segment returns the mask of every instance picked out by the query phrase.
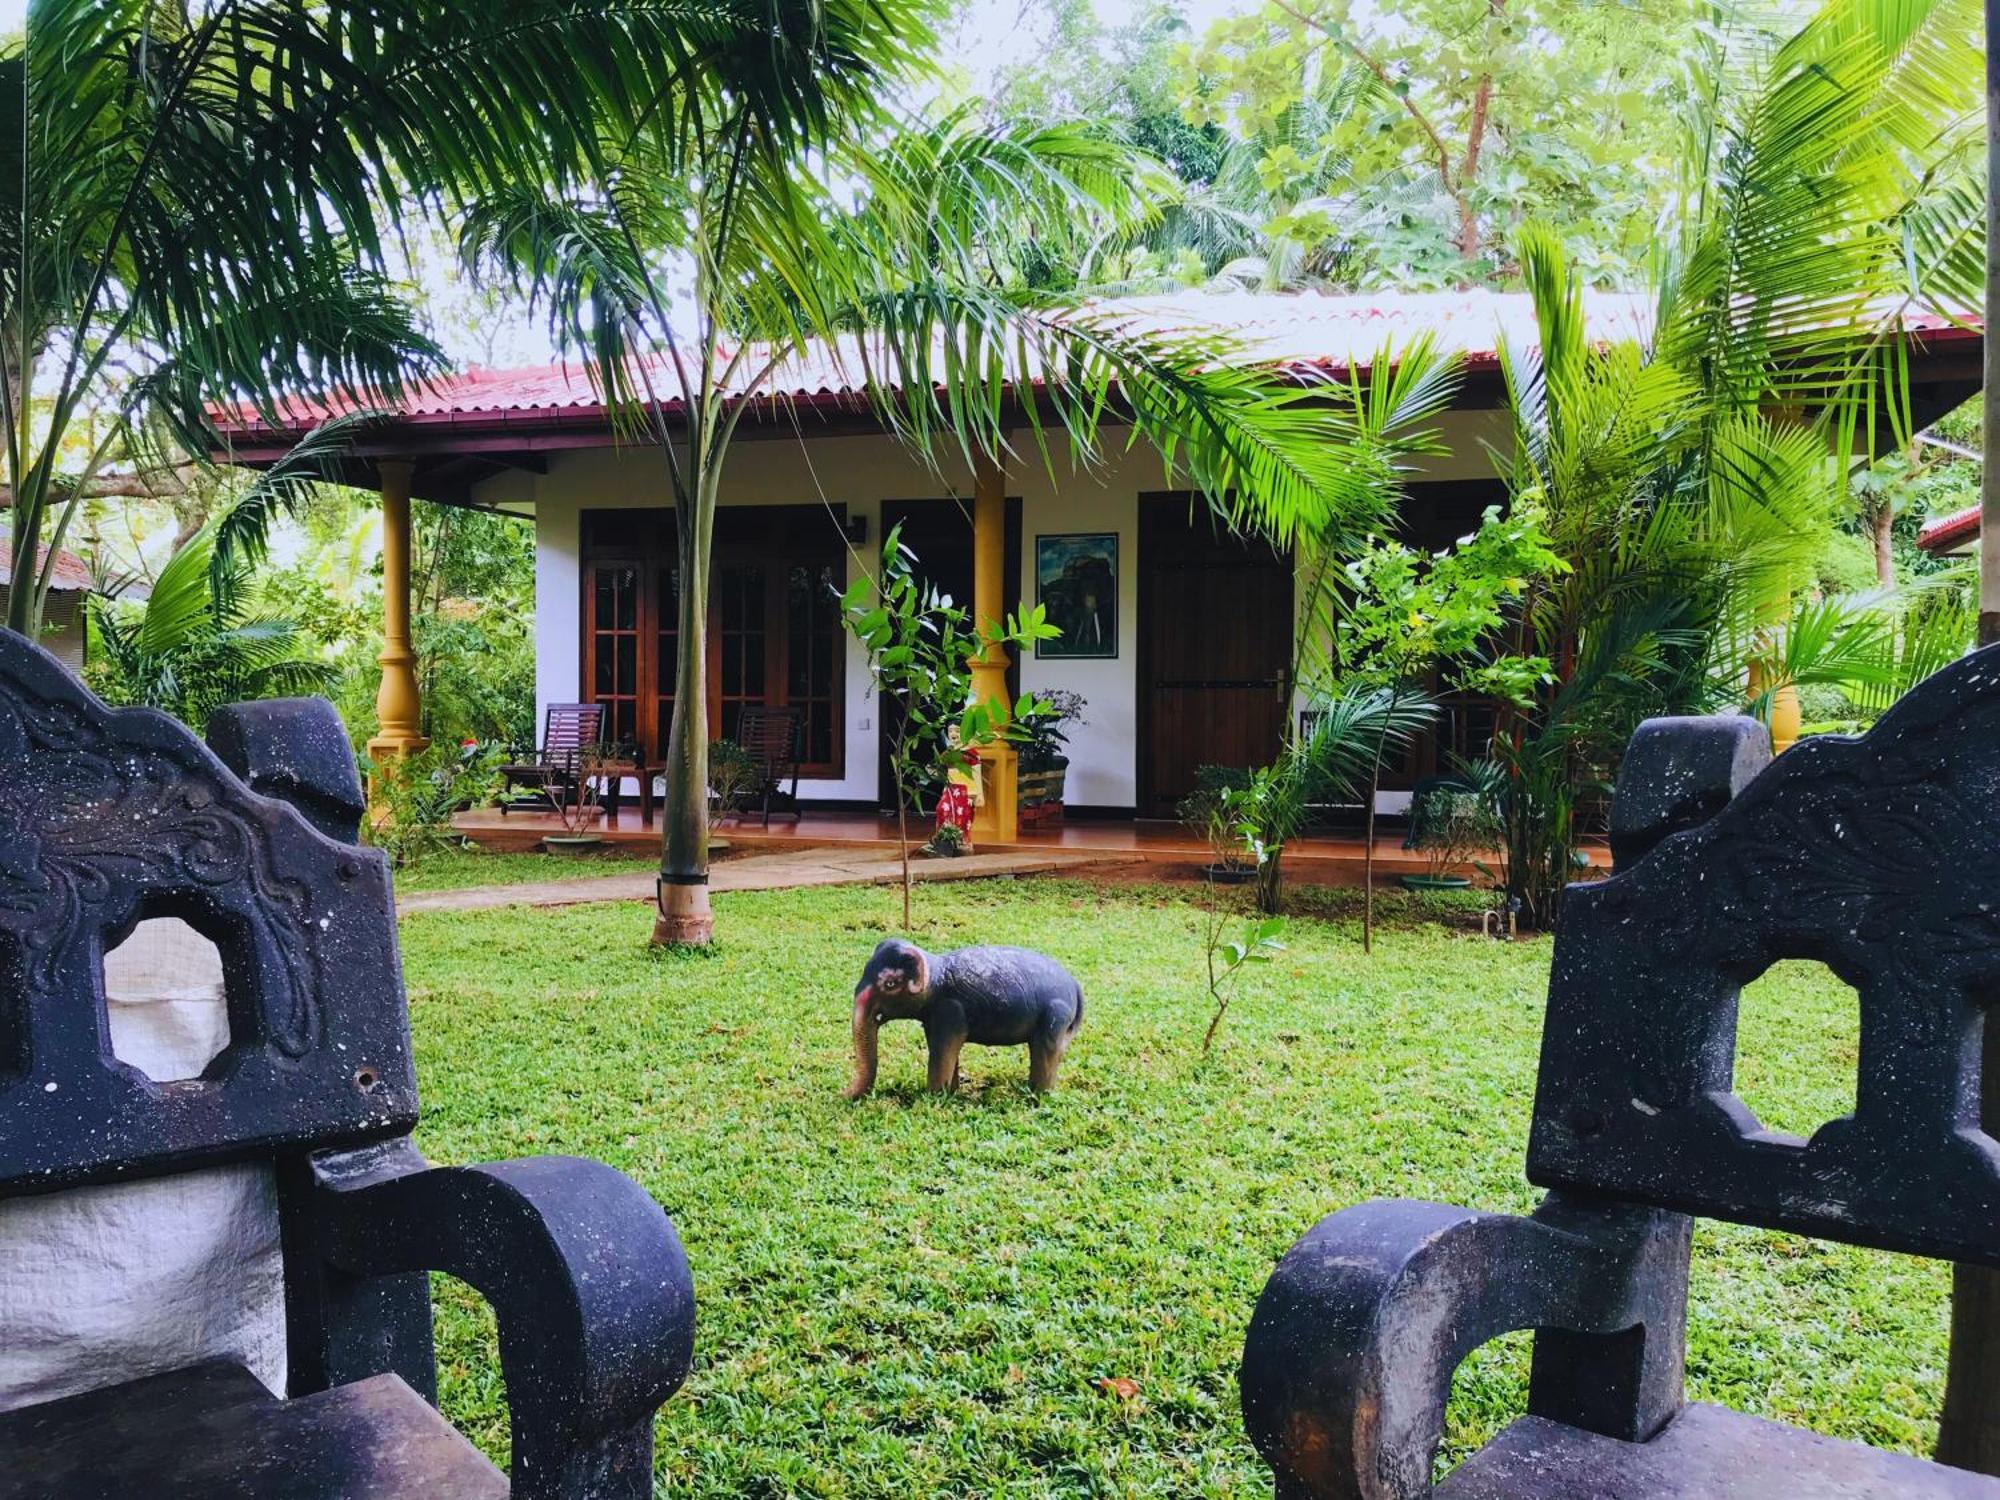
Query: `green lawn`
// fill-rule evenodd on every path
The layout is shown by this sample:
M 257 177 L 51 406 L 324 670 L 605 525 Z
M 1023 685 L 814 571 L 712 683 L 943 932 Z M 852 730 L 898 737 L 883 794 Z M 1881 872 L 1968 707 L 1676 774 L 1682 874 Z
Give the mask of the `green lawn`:
M 658 850 L 642 847 L 609 848 L 587 854 L 553 855 L 542 852 L 490 853 L 474 848 L 448 849 L 431 853 L 416 864 L 395 874 L 397 890 L 408 893 L 530 883 L 649 871 L 659 866 Z
M 942 1101 L 921 1094 L 921 1033 L 906 1023 L 885 1033 L 883 1090 L 858 1106 L 841 1100 L 853 976 L 894 910 L 890 891 L 841 889 L 718 897 L 720 947 L 707 959 L 647 954 L 647 913 L 633 906 L 414 915 L 402 925 L 426 1113 L 419 1140 L 435 1161 L 456 1162 L 547 1151 L 595 1155 L 637 1176 L 674 1216 L 694 1265 L 700 1307 L 696 1373 L 659 1423 L 661 1494 L 743 1500 L 764 1496 L 1269 1496 L 1268 1478 L 1240 1430 L 1234 1375 L 1246 1320 L 1275 1258 L 1322 1213 L 1376 1195 L 1416 1196 L 1521 1211 L 1535 1198 L 1521 1178 L 1548 944 L 1498 945 L 1396 909 L 1372 959 L 1362 954 L 1346 897 L 1293 924 L 1286 955 L 1248 978 L 1205 1064 L 1198 917 L 1184 893 L 1027 881 L 926 888 L 917 897 L 934 946 L 985 940 L 1034 943 L 1072 965 L 1089 994 L 1088 1018 L 1055 1096 L 1033 1099 L 1019 1050 L 967 1050 L 968 1092 Z M 1943 1266 L 1711 1225 L 1697 1235 L 1690 1369 L 1693 1395 L 1911 1452 L 1928 1446 L 1941 1393 L 1948 1274 Z M 1791 964 L 1745 997 L 1744 1092 L 1786 1126 L 1818 1121 L 1851 1102 L 1856 1006 L 1823 972 Z M 497 1458 L 507 1442 L 491 1328 L 470 1292 L 441 1285 L 443 1404 Z M 1452 1406 L 1451 1443 L 1476 1443 L 1522 1405 L 1527 1344 L 1519 1335 L 1483 1351 L 1461 1371 Z M 1138 1383 L 1130 1400 L 1097 1385 L 1108 1376 Z

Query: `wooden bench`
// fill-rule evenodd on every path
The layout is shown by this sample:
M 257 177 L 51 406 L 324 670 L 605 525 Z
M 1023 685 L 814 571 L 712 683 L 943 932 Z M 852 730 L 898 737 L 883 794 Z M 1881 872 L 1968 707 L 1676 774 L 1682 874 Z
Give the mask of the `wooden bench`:
M 2000 1147 L 1979 1128 L 1979 1052 L 1985 1002 L 2000 992 L 2000 649 L 1951 665 L 1904 698 L 1862 739 L 1809 738 L 1773 762 L 1764 728 L 1745 718 L 1648 721 L 1636 734 L 1622 768 L 1612 821 L 1614 876 L 1568 888 L 1554 950 L 1526 1175 L 1548 1193 L 1526 1218 L 1404 1200 L 1376 1201 L 1327 1216 L 1281 1260 L 1249 1328 L 1240 1379 L 1245 1421 L 1284 1498 L 1429 1496 L 1454 1369 L 1473 1349 L 1510 1330 L 1535 1330 L 1527 1413 L 1435 1489 L 1450 1500 L 1813 1500 L 2000 1500 L 2000 1481 L 1683 1400 L 1691 1225 L 1698 1216 L 1966 1263 L 2000 1266 Z M 1856 1108 L 1803 1139 L 1767 1129 L 1732 1090 L 1739 990 L 1784 959 L 1820 960 L 1858 991 L 1862 1018 Z
M 363 806 L 353 758 L 331 706 L 317 702 L 245 705 L 218 714 L 208 749 L 178 723 L 152 710 L 108 710 L 48 654 L 0 629 L 0 1196 L 13 1210 L 0 1225 L 0 1274 L 59 1273 L 24 1237 L 69 1195 L 128 1195 L 225 1168 L 261 1184 L 282 1266 L 280 1367 L 261 1383 L 239 1360 L 203 1357 L 0 1413 L 0 1496 L 7 1500 L 103 1500 L 107 1497 L 484 1500 L 639 1500 L 652 1494 L 653 1414 L 687 1376 L 694 1309 L 689 1268 L 668 1218 L 639 1185 L 607 1166 L 566 1156 L 432 1168 L 410 1142 L 418 1105 L 387 862 L 355 841 Z M 119 1057 L 107 1012 L 106 956 L 140 926 L 173 920 L 215 947 L 227 1039 L 196 1076 L 161 1082 Z M 494 1306 L 512 1430 L 512 1485 L 436 1412 L 429 1271 L 462 1278 Z M 105 1307 L 141 1317 L 112 1290 Z

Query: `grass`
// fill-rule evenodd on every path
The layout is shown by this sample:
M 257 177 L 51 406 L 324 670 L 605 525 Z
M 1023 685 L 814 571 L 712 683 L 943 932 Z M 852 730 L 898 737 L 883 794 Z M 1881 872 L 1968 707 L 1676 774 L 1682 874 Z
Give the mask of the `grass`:
M 696 1373 L 659 1420 L 659 1493 L 678 1497 L 1269 1496 L 1269 1477 L 1242 1434 L 1234 1380 L 1244 1327 L 1274 1260 L 1323 1213 L 1374 1196 L 1414 1196 L 1522 1212 L 1536 1199 L 1521 1177 L 1548 955 L 1545 941 L 1506 946 L 1419 916 L 1397 896 L 1373 958 L 1364 958 L 1347 892 L 1293 922 L 1280 960 L 1248 971 L 1205 1067 L 1199 918 L 1186 893 L 1030 881 L 929 888 L 918 895 L 927 943 L 1027 942 L 1059 956 L 1083 978 L 1089 1016 L 1054 1096 L 1028 1095 L 1021 1051 L 969 1049 L 961 1096 L 922 1094 L 921 1033 L 908 1024 L 884 1032 L 882 1087 L 860 1105 L 843 1102 L 850 993 L 862 959 L 894 914 L 891 892 L 845 888 L 718 897 L 720 946 L 706 959 L 649 955 L 644 914 L 628 907 L 412 915 L 402 926 L 426 1112 L 419 1142 L 439 1162 L 557 1151 L 597 1156 L 638 1177 L 673 1215 L 694 1264 L 700 1308 Z M 1689 1375 L 1692 1396 L 1917 1453 L 1932 1441 L 1944 1365 L 1948 1269 L 1927 1262 L 1707 1224 L 1697 1233 Z M 1856 1005 L 1822 970 L 1786 964 L 1745 997 L 1742 1074 L 1747 1094 L 1787 1125 L 1824 1119 L 1852 1103 Z M 468 1290 L 441 1280 L 439 1337 L 444 1409 L 502 1460 L 506 1429 L 490 1322 Z M 1451 1409 L 1448 1455 L 1484 1440 L 1523 1406 L 1528 1341 L 1517 1335 L 1479 1352 L 1460 1372 Z
M 439 850 L 395 874 L 397 891 L 407 893 L 465 889 L 474 887 L 562 881 L 568 879 L 648 871 L 658 867 L 658 852 L 643 845 L 637 848 L 609 848 L 589 853 L 554 855 L 537 851 L 504 853 L 488 852 L 473 848 Z

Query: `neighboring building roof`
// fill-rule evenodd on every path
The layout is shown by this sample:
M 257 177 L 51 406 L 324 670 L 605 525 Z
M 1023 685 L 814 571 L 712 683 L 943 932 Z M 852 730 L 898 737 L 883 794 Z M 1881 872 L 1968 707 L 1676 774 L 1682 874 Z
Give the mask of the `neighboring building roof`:
M 52 588 L 57 593 L 78 593 L 91 592 L 94 588 L 94 581 L 89 566 L 80 558 L 65 550 L 57 553 Z M 11 550 L 0 547 L 0 587 L 9 587 L 12 583 Z M 45 544 L 38 551 L 38 569 L 47 560 L 48 550 Z
M 1366 372 L 1379 355 L 1428 334 L 1441 350 L 1459 354 L 1468 368 L 1496 368 L 1501 347 L 1529 348 L 1537 335 L 1528 294 L 1473 290 L 1451 293 L 1331 295 L 1308 293 L 1187 293 L 1099 302 L 1089 310 L 1134 330 L 1220 334 L 1240 341 L 1245 361 L 1277 363 L 1305 375 L 1340 376 Z M 465 370 L 408 393 L 395 403 L 397 420 L 413 425 L 486 425 L 479 418 L 602 419 L 603 408 L 582 366 L 552 364 L 526 368 Z M 850 337 L 780 366 L 761 395 L 808 404 L 829 402 L 850 405 L 863 393 L 868 365 L 860 340 Z M 1584 317 L 1592 336 L 1604 342 L 1644 335 L 1651 324 L 1652 302 L 1645 294 L 1586 292 Z M 1979 332 L 1921 312 L 1905 317 L 1910 331 L 1939 341 L 1978 337 Z M 251 408 L 240 407 L 216 412 L 225 436 L 250 435 L 270 430 Z M 309 426 L 352 403 L 295 402 L 284 409 L 287 427 Z M 646 361 L 655 386 L 670 410 L 680 406 L 679 383 L 664 356 Z
M 1916 544 L 1920 549 L 1936 554 L 1956 551 L 1967 544 L 1976 542 L 1981 533 L 1981 506 L 1973 505 L 1961 510 L 1927 520 L 1920 530 Z

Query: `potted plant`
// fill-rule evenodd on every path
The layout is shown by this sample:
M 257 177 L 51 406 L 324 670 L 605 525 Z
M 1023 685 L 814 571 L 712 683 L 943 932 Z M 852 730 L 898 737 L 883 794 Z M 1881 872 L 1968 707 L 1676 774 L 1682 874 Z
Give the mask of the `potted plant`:
M 967 852 L 968 847 L 964 830 L 956 824 L 948 822 L 938 824 L 932 836 L 922 847 L 920 852 L 933 857 L 955 858 Z
M 591 746 L 579 752 L 574 776 L 552 767 L 545 772 L 543 790 L 560 823 L 561 832 L 545 835 L 541 841 L 545 851 L 557 854 L 577 854 L 591 851 L 603 845 L 603 836 L 595 826 L 599 813 L 599 783 L 602 776 L 620 774 L 625 761 L 609 746 Z
M 1425 855 L 1427 873 L 1402 875 L 1401 884 L 1412 890 L 1464 889 L 1472 885 L 1469 877 L 1460 873 L 1477 855 L 1492 850 L 1501 840 L 1502 826 L 1492 799 L 1470 785 L 1439 780 L 1412 801 L 1412 827 L 1405 846 Z
M 753 801 L 763 782 L 763 768 L 747 749 L 730 739 L 718 739 L 709 746 L 709 777 L 712 817 L 717 821 L 741 814 L 746 805 Z
M 1072 690 L 1054 690 L 1036 695 L 1045 712 L 1024 721 L 1019 734 L 1018 786 L 1018 820 L 1020 828 L 1061 827 L 1067 767 L 1067 727 L 1082 724 L 1086 699 Z
M 1202 873 L 1219 884 L 1245 884 L 1256 875 L 1256 864 L 1238 827 L 1240 819 L 1232 799 L 1248 789 L 1252 773 L 1243 769 L 1206 764 L 1196 769 L 1196 786 L 1176 807 L 1177 816 L 1188 831 L 1205 842 L 1210 855 Z

